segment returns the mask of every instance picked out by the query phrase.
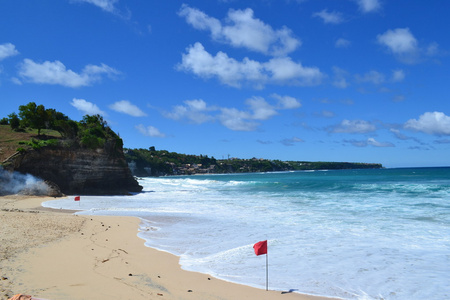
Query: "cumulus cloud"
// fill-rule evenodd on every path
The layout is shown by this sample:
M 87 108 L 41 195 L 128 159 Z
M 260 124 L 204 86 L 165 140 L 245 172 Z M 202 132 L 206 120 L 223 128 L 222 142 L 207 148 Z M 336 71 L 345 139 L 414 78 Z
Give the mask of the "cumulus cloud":
M 209 106 L 205 101 L 200 99 L 184 101 L 184 105 L 178 105 L 173 107 L 172 111 L 162 113 L 166 117 L 175 120 L 186 120 L 191 123 L 200 124 L 207 122 L 218 122 L 229 129 L 236 131 L 255 131 L 262 121 L 267 120 L 279 114 L 279 110 L 298 108 L 300 104 L 295 98 L 287 96 L 280 96 L 276 94 L 272 96 L 278 99 L 277 105 L 273 105 L 268 102 L 262 97 L 254 97 L 250 98 L 245 101 L 247 108 L 246 110 L 240 110 L 236 108 Z
M 74 0 L 77 2 L 83 2 L 95 5 L 96 6 L 107 12 L 111 12 L 112 13 L 116 12 L 115 4 L 119 1 L 117 0 Z
M 384 33 L 377 36 L 377 42 L 385 47 L 400 61 L 407 64 L 412 64 L 417 63 L 425 58 L 429 58 L 440 54 L 439 46 L 437 43 L 433 42 L 427 46 L 425 45 L 419 45 L 418 41 L 411 32 L 409 28 L 396 28 L 398 29 L 388 30 Z
M 392 30 L 388 30 L 384 33 L 377 36 L 377 40 L 380 44 L 384 45 L 390 49 L 394 54 L 400 54 L 409 53 L 417 51 L 418 43 L 416 39 L 412 34 L 408 28 L 399 28 Z
M 278 100 L 278 104 L 277 108 L 282 109 L 293 109 L 301 107 L 301 104 L 299 100 L 293 97 L 289 96 L 283 96 L 276 94 L 272 94 L 271 97 L 276 99 Z
M 184 101 L 184 105 L 179 105 L 175 106 L 171 112 L 165 112 L 164 115 L 166 117 L 175 120 L 180 120 L 185 119 L 192 123 L 199 124 L 214 120 L 213 116 L 208 115 L 208 111 L 209 112 L 217 110 L 216 108 L 212 107 L 208 107 L 205 101 L 201 99 L 197 99 L 193 100 L 188 100 Z
M 106 113 L 101 110 L 98 106 L 93 103 L 89 102 L 84 99 L 79 99 L 73 98 L 72 102 L 70 104 L 85 115 L 94 115 L 98 114 L 106 117 Z
M 381 7 L 381 5 L 380 0 L 356 0 L 360 10 L 364 13 L 374 12 L 378 11 Z
M 400 82 L 404 80 L 405 76 L 405 72 L 403 70 L 399 69 L 397 70 L 393 70 L 392 73 L 392 81 L 395 82 Z
M 252 116 L 249 112 L 241 111 L 235 108 L 220 108 L 221 112 L 218 117 L 218 118 L 222 125 L 233 131 L 252 131 L 256 130 L 259 124 L 252 120 Z
M 346 48 L 350 46 L 351 42 L 349 40 L 342 38 L 340 38 L 336 40 L 335 45 L 336 48 Z
M 278 113 L 275 108 L 271 105 L 264 99 L 261 97 L 252 97 L 254 98 L 247 99 L 245 102 L 250 108 L 253 113 L 251 118 L 257 120 L 266 120 L 278 114 Z
M 112 110 L 122 113 L 130 115 L 136 117 L 140 117 L 148 115 L 145 113 L 139 108 L 135 105 L 126 100 L 122 100 L 122 101 L 115 102 L 115 103 L 109 106 Z
M 229 10 L 227 17 L 224 23 L 217 19 L 209 16 L 197 9 L 184 4 L 179 11 L 179 15 L 185 18 L 186 22 L 197 29 L 209 31 L 213 39 L 217 41 L 229 44 L 235 47 L 243 47 L 250 50 L 273 56 L 285 55 L 295 50 L 301 45 L 301 41 L 293 36 L 292 31 L 286 27 L 282 27 L 281 29 L 275 30 L 269 25 L 254 17 L 254 13 L 252 9 L 248 8 L 244 10 Z
M 427 112 L 423 114 L 417 119 L 410 119 L 404 124 L 404 128 L 407 129 L 422 132 L 429 134 L 441 136 L 444 135 L 450 135 L 450 117 L 446 115 L 442 112 L 438 112 Z
M 145 127 L 144 125 L 140 124 L 134 127 L 141 133 L 146 136 L 155 137 L 160 137 L 162 138 L 166 136 L 164 133 L 160 132 L 157 128 L 153 126 L 149 126 Z
M 347 82 L 348 72 L 338 67 L 333 67 L 334 77 L 332 84 L 336 87 L 343 89 L 348 87 L 349 85 L 348 80 Z
M 356 80 L 359 82 L 367 83 L 371 83 L 376 85 L 381 84 L 384 82 L 385 82 L 385 77 L 382 73 L 373 70 L 368 72 L 363 75 L 358 75 L 360 74 L 355 75 Z
M 317 12 L 312 15 L 314 17 L 318 17 L 322 19 L 325 24 L 339 24 L 345 21 L 341 13 L 336 11 L 330 12 L 326 9 L 323 10 L 319 12 L 318 12 Z
M 404 63 L 411 64 L 417 62 L 420 57 L 421 50 L 417 40 L 411 32 L 409 28 L 399 28 L 392 30 L 388 30 L 384 33 L 377 36 L 377 42 L 382 45 L 386 47 L 397 59 Z
M 69 69 L 66 69 L 65 65 L 59 61 L 50 62 L 49 60 L 42 63 L 37 63 L 30 59 L 24 59 L 24 60 L 19 67 L 19 75 L 24 81 L 41 84 L 52 84 L 75 88 L 79 87 L 92 85 L 92 84 L 101 80 L 103 75 L 112 76 L 119 74 L 118 71 L 104 64 L 98 65 L 87 65 L 79 74 Z
M 376 147 L 395 147 L 395 145 L 389 142 L 380 142 L 376 140 L 373 138 L 368 138 L 367 142 L 369 146 L 370 145 Z
M 311 86 L 320 84 L 324 76 L 318 68 L 314 67 L 305 67 L 300 63 L 294 62 L 290 57 L 279 57 L 273 58 L 266 62 L 262 63 L 245 58 L 241 62 L 231 58 L 225 53 L 219 52 L 214 56 L 207 52 L 204 48 L 202 44 L 198 42 L 187 48 L 187 53 L 182 55 L 182 62 L 178 65 L 178 69 L 192 73 L 203 78 L 208 78 L 215 77 L 224 84 L 235 87 L 240 87 L 243 83 L 248 83 L 252 84 L 256 87 L 260 88 L 267 84 L 293 85 L 304 86 Z
M 330 131 L 334 133 L 365 133 L 372 132 L 376 130 L 376 126 L 369 122 L 364 120 L 343 120 L 341 123 L 333 127 Z
M 6 58 L 19 54 L 20 53 L 16 50 L 15 45 L 14 45 L 10 43 L 3 43 L 5 44 L 0 44 L 0 61 Z

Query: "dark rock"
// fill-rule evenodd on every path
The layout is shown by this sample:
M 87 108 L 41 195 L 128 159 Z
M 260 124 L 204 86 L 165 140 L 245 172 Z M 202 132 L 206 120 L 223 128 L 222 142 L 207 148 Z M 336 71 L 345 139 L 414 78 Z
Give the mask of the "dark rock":
M 3 165 L 10 171 L 17 171 L 23 173 L 27 173 L 43 179 L 51 188 L 51 196 L 60 196 L 64 194 L 91 195 L 123 195 L 141 191 L 142 187 L 132 175 L 124 156 L 122 148 L 107 147 L 95 149 L 90 149 L 78 147 L 73 148 L 57 147 L 44 147 L 37 150 L 29 150 L 12 156 Z

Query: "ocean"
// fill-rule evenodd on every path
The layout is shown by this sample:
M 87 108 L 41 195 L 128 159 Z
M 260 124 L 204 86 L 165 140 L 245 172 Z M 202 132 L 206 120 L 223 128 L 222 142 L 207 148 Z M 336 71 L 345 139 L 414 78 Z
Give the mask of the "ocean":
M 115 215 L 138 216 L 142 221 L 138 235 L 145 240 L 145 245 L 175 254 L 180 257 L 180 263 L 183 269 L 205 273 L 221 279 L 264 289 L 266 285 L 266 255 L 256 256 L 252 245 L 259 241 L 268 240 L 269 289 L 349 299 L 433 299 L 442 300 L 450 298 L 450 168 L 401 168 L 396 169 L 306 171 L 215 175 L 183 176 L 138 179 L 144 192 L 130 196 L 82 196 L 80 202 L 75 202 L 73 196 L 43 203 L 47 207 L 81 210 L 77 214 L 92 215 Z

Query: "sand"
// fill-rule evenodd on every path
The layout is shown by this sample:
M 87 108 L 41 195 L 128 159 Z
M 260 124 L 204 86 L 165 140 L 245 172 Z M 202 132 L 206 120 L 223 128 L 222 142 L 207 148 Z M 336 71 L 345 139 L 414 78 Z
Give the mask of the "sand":
M 308 299 L 315 300 L 331 298 L 309 296 L 296 293 L 263 290 L 220 280 L 205 274 L 182 270 L 176 256 L 144 246 L 144 240 L 137 236 L 140 220 L 134 217 L 88 216 L 77 216 L 68 211 L 48 209 L 41 207 L 41 203 L 52 198 L 30 197 L 13 195 L 0 197 L 0 299 L 6 299 L 20 293 L 51 300 L 84 299 L 226 299 L 234 300 L 239 299 Z

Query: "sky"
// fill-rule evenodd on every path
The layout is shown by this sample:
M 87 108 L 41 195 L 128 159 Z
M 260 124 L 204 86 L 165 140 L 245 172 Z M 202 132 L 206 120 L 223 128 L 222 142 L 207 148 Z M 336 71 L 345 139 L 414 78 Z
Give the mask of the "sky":
M 19 106 L 31 102 L 55 109 L 78 121 L 85 115 L 100 114 L 123 140 L 126 148 L 150 148 L 188 154 L 205 155 L 219 159 L 231 157 L 310 161 L 335 161 L 379 163 L 386 167 L 450 166 L 450 66 L 449 1 L 443 0 L 208 0 L 198 1 L 114 0 L 15 0 L 0 2 L 0 118 L 17 111 Z

